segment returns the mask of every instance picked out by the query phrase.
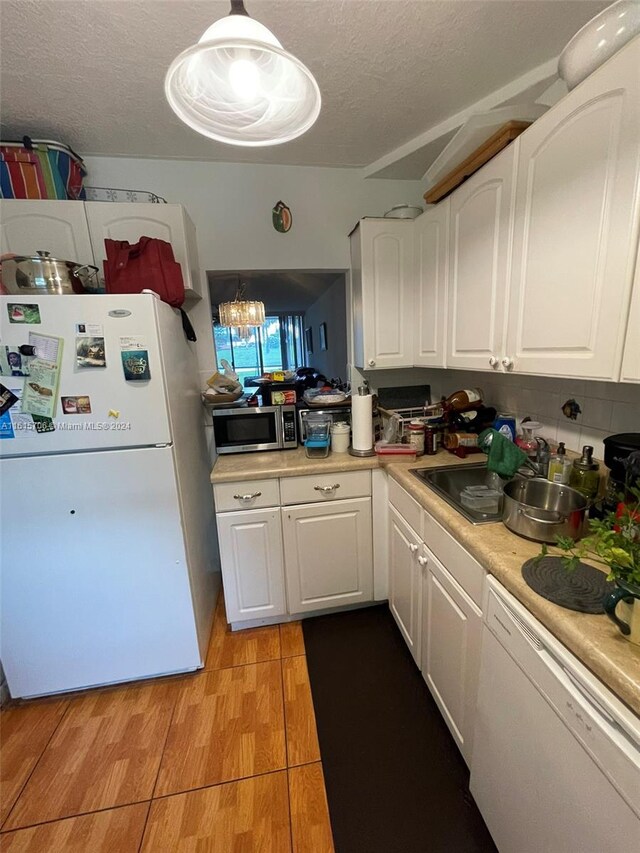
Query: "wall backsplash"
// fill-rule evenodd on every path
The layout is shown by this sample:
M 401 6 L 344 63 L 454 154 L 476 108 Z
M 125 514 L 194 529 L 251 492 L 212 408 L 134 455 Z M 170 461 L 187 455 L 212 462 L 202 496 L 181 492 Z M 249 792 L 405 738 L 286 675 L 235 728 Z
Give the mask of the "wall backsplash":
M 373 388 L 395 383 L 399 385 L 425 383 L 430 383 L 434 401 L 458 389 L 479 387 L 484 391 L 486 404 L 517 415 L 518 423 L 527 415 L 543 424 L 540 434 L 555 443 L 563 440 L 568 449 L 578 451 L 586 444 L 593 445 L 596 458 L 602 460 L 604 452 L 602 441 L 606 436 L 622 432 L 640 432 L 640 385 L 573 379 L 560 379 L 525 375 L 444 369 L 414 369 L 404 371 L 373 371 L 366 374 Z M 575 421 L 563 416 L 562 405 L 571 398 L 579 404 L 581 412 Z
M 583 380 L 559 379 L 545 377 L 452 370 L 429 370 L 433 400 L 458 388 L 481 387 L 485 394 L 485 402 L 501 411 L 513 412 L 519 421 L 527 415 L 543 424 L 541 435 L 553 442 L 563 441 L 568 449 L 578 451 L 586 444 L 593 445 L 596 458 L 602 459 L 604 451 L 602 440 L 609 435 L 622 432 L 640 432 L 640 385 Z M 575 421 L 563 416 L 562 407 L 568 399 L 574 399 L 582 410 Z

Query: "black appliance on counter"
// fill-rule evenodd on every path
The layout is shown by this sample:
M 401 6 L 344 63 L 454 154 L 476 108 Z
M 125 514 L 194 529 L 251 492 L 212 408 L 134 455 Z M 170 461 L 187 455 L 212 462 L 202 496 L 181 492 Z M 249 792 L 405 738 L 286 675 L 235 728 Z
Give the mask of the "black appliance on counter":
M 609 436 L 603 440 L 605 450 L 604 455 L 605 466 L 610 470 L 606 494 L 604 500 L 604 509 L 610 511 L 616 508 L 621 493 L 625 493 L 629 486 L 640 485 L 640 433 L 623 433 Z

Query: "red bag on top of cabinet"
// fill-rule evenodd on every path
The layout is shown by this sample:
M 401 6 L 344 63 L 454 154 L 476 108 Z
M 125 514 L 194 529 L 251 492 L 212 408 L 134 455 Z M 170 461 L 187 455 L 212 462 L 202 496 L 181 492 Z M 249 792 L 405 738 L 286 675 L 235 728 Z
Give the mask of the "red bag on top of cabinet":
M 105 239 L 106 257 L 104 268 L 106 292 L 111 294 L 136 293 L 149 289 L 157 293 L 161 299 L 173 307 L 180 308 L 184 301 L 185 293 L 181 267 L 175 260 L 171 244 L 158 238 L 141 237 L 138 243 Z
M 106 292 L 110 294 L 139 293 L 147 289 L 156 292 L 162 300 L 171 306 L 180 310 L 184 332 L 188 340 L 194 342 L 198 339 L 186 313 L 181 309 L 185 296 L 184 283 L 180 264 L 175 260 L 171 244 L 157 238 L 141 237 L 137 244 L 131 244 L 127 241 L 120 241 L 105 239 L 106 259 L 103 263 Z

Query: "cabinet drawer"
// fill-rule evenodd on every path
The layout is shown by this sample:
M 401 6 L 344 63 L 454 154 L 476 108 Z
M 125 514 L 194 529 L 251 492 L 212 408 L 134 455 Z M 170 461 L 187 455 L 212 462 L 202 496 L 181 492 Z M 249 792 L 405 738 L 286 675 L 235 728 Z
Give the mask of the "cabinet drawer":
M 423 539 L 428 548 L 437 558 L 477 606 L 482 607 L 483 588 L 486 572 L 478 562 L 427 512 L 423 511 L 424 526 L 423 531 Z
M 276 507 L 280 505 L 279 479 L 266 479 L 231 483 L 225 483 L 214 485 L 213 489 L 214 493 L 215 507 L 217 512 L 247 509 L 257 509 L 267 507 Z
M 281 497 L 283 506 L 360 497 L 367 497 L 371 495 L 371 476 L 370 471 L 358 471 L 356 472 L 339 472 L 281 479 L 280 484 Z
M 402 517 L 416 533 L 421 540 L 423 537 L 423 528 L 422 523 L 423 511 L 420 505 L 394 480 L 390 477 L 389 482 L 389 501 L 396 509 Z

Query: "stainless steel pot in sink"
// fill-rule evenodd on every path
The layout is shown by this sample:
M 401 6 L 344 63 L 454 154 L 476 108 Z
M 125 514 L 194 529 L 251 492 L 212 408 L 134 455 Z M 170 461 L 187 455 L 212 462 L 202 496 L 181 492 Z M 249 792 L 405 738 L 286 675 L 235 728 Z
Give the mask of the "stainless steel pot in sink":
M 586 498 L 579 492 L 565 485 L 557 484 L 544 479 L 534 478 L 513 480 L 504 487 L 503 522 L 513 532 L 528 539 L 541 542 L 554 543 L 558 535 L 579 539 L 584 533 L 587 504 Z

